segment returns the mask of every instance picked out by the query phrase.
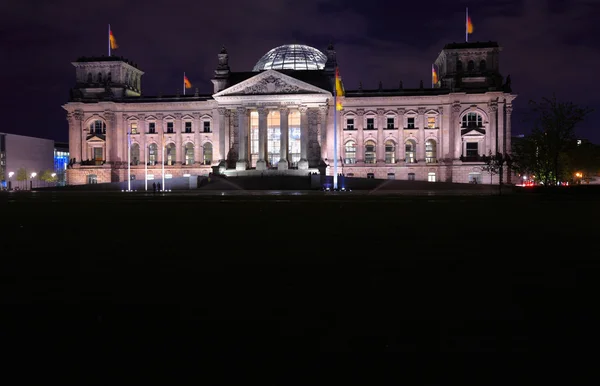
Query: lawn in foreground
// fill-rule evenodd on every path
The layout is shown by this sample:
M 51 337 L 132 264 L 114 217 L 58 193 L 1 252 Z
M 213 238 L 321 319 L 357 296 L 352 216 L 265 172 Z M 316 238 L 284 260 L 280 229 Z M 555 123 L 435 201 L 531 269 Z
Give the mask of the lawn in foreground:
M 14 196 L 11 202 L 3 202 L 2 232 L 6 241 L 2 260 L 3 302 L 19 309 L 9 319 L 29 332 L 27 320 L 43 321 L 46 327 L 38 329 L 39 339 L 54 339 L 51 332 L 76 346 L 75 332 L 84 330 L 95 339 L 106 338 L 106 329 L 134 337 L 129 350 L 137 350 L 149 343 L 142 337 L 152 333 L 154 344 L 165 344 L 181 338 L 200 340 L 206 349 L 222 350 L 303 347 L 316 350 L 404 351 L 419 350 L 465 351 L 522 350 L 571 343 L 546 339 L 563 313 L 585 317 L 598 270 L 597 257 L 584 253 L 585 240 L 594 240 L 597 231 L 589 225 L 591 216 L 599 212 L 596 198 L 521 196 L 491 197 L 305 196 L 165 196 L 83 194 L 71 195 Z

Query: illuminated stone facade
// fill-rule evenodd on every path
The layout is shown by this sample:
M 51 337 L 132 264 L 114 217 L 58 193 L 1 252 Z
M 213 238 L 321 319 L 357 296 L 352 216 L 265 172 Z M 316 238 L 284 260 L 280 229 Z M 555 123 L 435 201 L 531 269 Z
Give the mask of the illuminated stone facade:
M 227 50 L 221 50 L 213 79 L 214 89 L 211 95 L 197 94 L 144 96 L 141 91 L 141 72 L 134 63 L 118 57 L 82 58 L 75 62 L 77 83 L 71 90 L 70 101 L 64 105 L 69 123 L 69 149 L 72 160 L 67 172 L 69 184 L 113 182 L 126 180 L 128 162 L 136 179 L 143 179 L 146 171 L 157 179 L 164 173 L 174 177 L 204 175 L 213 172 L 235 175 L 333 173 L 334 130 L 337 130 L 338 172 L 347 176 L 410 180 L 490 183 L 482 169 L 481 155 L 510 152 L 512 102 L 517 95 L 512 94 L 509 76 L 505 81 L 499 72 L 499 57 L 501 49 L 497 43 L 476 43 L 447 44 L 434 62 L 439 81 L 430 88 L 405 89 L 400 82 L 396 89 L 346 90 L 341 112 L 333 107 L 333 81 L 337 62 L 333 46 L 327 47 L 325 65 L 317 54 L 312 70 L 290 68 L 288 61 L 277 70 L 270 69 L 247 72 L 231 72 Z M 269 66 L 277 69 L 277 53 L 269 51 Z M 310 68 L 305 55 L 301 68 Z M 293 52 L 310 52 L 307 48 Z

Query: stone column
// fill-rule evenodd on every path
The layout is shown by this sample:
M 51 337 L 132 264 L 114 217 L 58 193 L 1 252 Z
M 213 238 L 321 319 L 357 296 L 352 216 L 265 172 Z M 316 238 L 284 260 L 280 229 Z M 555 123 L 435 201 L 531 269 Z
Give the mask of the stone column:
M 384 134 L 384 117 L 385 109 L 377 109 L 377 136 L 376 159 L 377 164 L 385 164 L 385 157 Z
M 86 160 L 90 157 L 88 157 L 87 141 L 87 136 L 89 133 L 89 124 L 87 128 L 83 124 L 85 117 L 83 113 L 83 111 L 80 116 L 81 116 L 81 134 L 80 138 L 81 156 L 81 160 Z
M 356 125 L 357 129 L 356 160 L 357 164 L 364 165 L 364 155 L 365 151 L 364 140 L 364 109 L 357 109 L 356 113 L 357 115 L 357 120 Z
M 83 135 L 83 130 L 82 126 L 83 118 L 83 114 L 79 110 L 67 115 L 67 117 L 69 124 L 69 150 L 70 158 L 75 158 L 76 162 L 80 163 L 82 159 L 82 142 L 81 138 Z
M 248 122 L 248 112 L 245 107 L 237 107 L 238 121 L 238 131 L 239 147 L 238 160 L 236 164 L 236 170 L 241 171 L 246 170 L 248 165 L 247 160 L 248 140 L 247 136 Z
M 256 170 L 267 170 L 266 156 L 267 136 L 267 122 L 268 110 L 263 107 L 257 107 L 258 115 L 258 158 L 256 165 Z
M 320 141 L 321 139 L 320 147 L 321 145 L 321 158 L 323 162 L 328 158 L 327 153 L 327 134 L 328 130 L 327 117 L 327 110 L 328 112 L 327 106 L 320 106 L 319 109 L 320 131 L 321 136 Z
M 201 133 L 201 123 L 200 119 L 201 113 L 199 112 L 192 113 L 194 120 L 193 124 L 194 140 L 194 164 L 202 164 L 202 156 Z
M 418 111 L 418 116 L 417 120 L 418 130 L 418 142 L 417 150 L 416 154 L 418 162 L 425 162 L 425 120 L 424 118 L 425 108 L 419 106 Z
M 406 157 L 405 153 L 404 132 L 404 120 L 405 108 L 399 108 L 398 111 L 398 153 L 397 157 L 400 162 L 404 163 Z
M 504 129 L 506 141 L 505 142 L 505 148 L 504 153 L 507 154 L 512 154 L 512 141 L 511 143 L 512 135 L 511 119 L 512 113 L 512 104 L 507 104 L 506 107 L 506 118 L 504 124 L 505 125 Z
M 105 154 L 104 158 L 107 164 L 111 163 L 112 159 L 112 155 L 111 154 L 114 140 L 115 126 L 115 114 L 111 111 L 105 111 L 104 116 L 107 124 L 105 140 Z
M 280 134 L 281 132 L 280 141 L 280 159 L 277 165 L 278 170 L 287 170 L 289 166 L 288 160 L 289 146 L 289 109 L 285 107 L 280 108 Z
M 497 147 L 499 153 L 505 153 L 505 139 L 506 133 L 505 129 L 506 129 L 504 118 L 504 110 L 505 112 L 504 105 L 506 104 L 502 101 L 497 103 L 496 117 L 497 117 L 496 123 L 497 137 Z
M 492 155 L 494 155 L 501 150 L 498 147 L 497 137 L 498 133 L 497 126 L 497 113 L 498 107 L 496 102 L 492 102 L 489 106 L 489 110 L 490 122 L 489 124 L 490 128 L 490 135 L 491 137 L 490 142 L 490 146 Z
M 308 119 L 307 114 L 308 108 L 305 106 L 300 106 L 299 110 L 301 114 L 301 158 L 298 164 L 298 170 L 307 170 L 309 166 L 307 157 L 308 139 Z
M 226 108 L 220 107 L 218 110 L 218 127 L 215 133 L 218 137 L 218 148 L 219 152 L 218 157 L 219 165 L 225 168 L 226 164 L 227 153 L 229 149 L 226 145 L 226 138 L 228 135 L 228 127 L 226 119 L 230 112 Z
M 439 105 L 438 110 L 437 125 L 438 143 L 436 143 L 436 158 L 438 162 L 439 163 L 443 157 L 443 148 L 446 138 L 444 138 L 443 131 L 443 116 L 444 114 L 443 107 Z
M 175 142 L 176 156 L 175 165 L 181 165 L 182 163 L 182 113 L 175 113 L 175 138 L 176 136 Z
M 450 149 L 449 153 L 453 155 L 453 159 L 458 160 L 462 152 L 462 146 L 461 129 L 459 120 L 459 116 L 461 109 L 460 103 L 457 103 L 452 106 L 452 113 L 450 119 L 450 126 L 449 130 L 450 138 Z
M 163 159 L 164 137 L 164 123 L 163 119 L 164 115 L 162 113 L 158 113 L 160 114 L 157 114 L 157 131 L 159 135 L 158 139 L 157 140 L 157 153 L 156 155 L 157 165 L 161 165 L 161 163 L 165 161 Z
M 143 165 L 145 158 L 145 151 L 147 140 L 146 142 L 147 130 L 145 116 L 145 114 L 140 114 L 139 117 L 138 129 L 139 135 L 139 157 L 138 161 Z

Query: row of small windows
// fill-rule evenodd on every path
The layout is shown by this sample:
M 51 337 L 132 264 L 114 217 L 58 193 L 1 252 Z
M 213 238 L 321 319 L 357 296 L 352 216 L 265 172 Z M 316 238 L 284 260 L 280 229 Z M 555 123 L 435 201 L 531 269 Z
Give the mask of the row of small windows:
M 188 142 L 183 146 L 184 156 L 184 165 L 193 165 L 195 162 L 195 149 L 194 144 Z M 176 162 L 176 144 L 170 143 L 165 146 L 165 165 L 174 165 Z M 210 142 L 206 142 L 202 147 L 203 155 L 203 159 L 200 163 L 207 165 L 211 165 L 213 158 L 213 147 Z M 158 144 L 153 143 L 148 146 L 148 151 L 147 162 L 149 166 L 153 166 L 157 164 L 158 160 Z M 132 165 L 139 165 L 140 161 L 143 162 L 140 158 L 140 148 L 139 144 L 135 143 L 131 147 L 130 159 Z
M 104 83 L 105 81 L 109 83 L 112 82 L 112 76 L 111 72 L 108 72 L 105 78 L 102 72 L 98 73 L 95 78 L 91 72 L 87 76 L 87 83 Z M 124 83 L 129 86 L 136 87 L 134 88 L 139 88 L 140 75 L 132 74 L 128 72 L 125 76 Z
M 430 182 L 436 182 L 436 173 L 434 172 L 428 172 L 427 181 Z M 408 173 L 407 176 L 407 180 L 412 181 L 416 180 L 415 179 L 415 173 Z M 387 173 L 387 178 L 391 180 L 395 180 L 397 178 L 396 177 L 395 173 Z M 375 177 L 374 173 L 367 173 L 367 178 L 370 179 L 374 179 Z M 354 177 L 354 173 L 349 173 L 345 176 L 350 177 Z
M 376 164 L 376 143 L 371 140 L 365 141 L 364 150 L 364 162 L 367 164 Z M 430 139 L 425 142 L 425 159 L 426 163 L 437 163 L 437 158 L 436 154 L 437 150 L 437 146 L 436 141 Z M 355 141 L 351 140 L 345 143 L 345 154 L 344 163 L 349 164 L 353 164 L 357 161 L 356 156 L 357 146 Z M 385 153 L 384 160 L 386 164 L 392 164 L 396 163 L 396 145 L 393 141 L 389 140 L 385 142 L 384 149 Z M 405 163 L 416 163 L 416 149 L 417 145 L 415 141 L 410 139 L 405 142 Z
M 475 71 L 476 67 L 475 61 L 471 60 L 470 59 L 467 63 L 467 71 Z M 481 71 L 486 71 L 487 67 L 486 61 L 482 59 L 479 63 L 478 70 Z M 456 66 L 457 72 L 459 72 L 463 71 L 463 64 L 461 60 L 458 60 Z
M 366 123 L 365 130 L 375 130 L 379 128 L 375 124 L 375 117 L 366 117 Z M 385 123 L 385 129 L 396 129 L 396 118 L 392 117 L 387 117 Z M 406 117 L 406 129 L 416 129 L 416 117 Z M 346 118 L 346 130 L 354 130 L 358 127 L 355 126 L 355 118 Z M 426 127 L 432 129 L 437 127 L 436 122 L 436 117 L 427 117 L 426 123 Z
M 483 119 L 482 115 L 476 112 L 469 112 L 462 117 L 462 127 L 470 127 L 474 126 L 479 127 L 483 127 Z M 375 118 L 368 117 L 366 120 L 366 125 L 365 130 L 374 130 L 378 129 L 375 124 Z M 436 117 L 427 117 L 426 124 L 426 128 L 432 129 L 437 128 Z M 416 129 L 416 117 L 408 117 L 406 120 L 406 129 Z M 395 129 L 396 127 L 394 117 L 387 117 L 385 125 L 385 129 Z M 355 118 L 347 118 L 345 130 L 354 130 L 357 128 L 355 124 Z
M 182 133 L 193 133 L 192 125 L 192 121 L 185 121 L 183 126 Z M 207 133 L 211 132 L 211 121 L 202 121 L 202 132 Z M 168 121 L 166 124 L 165 133 L 175 133 L 174 122 Z M 156 122 L 148 122 L 148 134 L 156 134 Z M 139 134 L 138 126 L 137 122 L 132 122 L 130 125 L 130 134 Z
M 91 122 L 89 126 L 89 130 L 90 134 L 106 134 L 106 125 L 104 121 L 100 120 L 96 120 Z M 211 121 L 202 121 L 202 132 L 207 133 L 211 132 Z M 191 121 L 185 121 L 182 133 L 193 133 Z M 133 121 L 130 125 L 130 134 L 139 134 L 138 123 Z M 148 134 L 156 134 L 156 122 L 148 122 Z M 174 122 L 170 121 L 166 122 L 166 126 L 165 133 L 174 133 Z

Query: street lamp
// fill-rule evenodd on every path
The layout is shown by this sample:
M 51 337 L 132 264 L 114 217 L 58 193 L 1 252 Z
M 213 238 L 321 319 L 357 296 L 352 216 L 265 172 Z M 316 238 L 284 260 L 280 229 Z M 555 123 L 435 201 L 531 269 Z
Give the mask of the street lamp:
M 36 172 L 32 172 L 30 178 L 31 176 L 30 185 L 30 190 L 32 190 L 33 186 L 33 178 L 35 178 L 37 174 Z
M 8 190 L 12 190 L 12 189 L 11 179 L 14 174 L 15 173 L 11 171 L 11 172 L 8 173 L 9 181 L 8 186 Z

